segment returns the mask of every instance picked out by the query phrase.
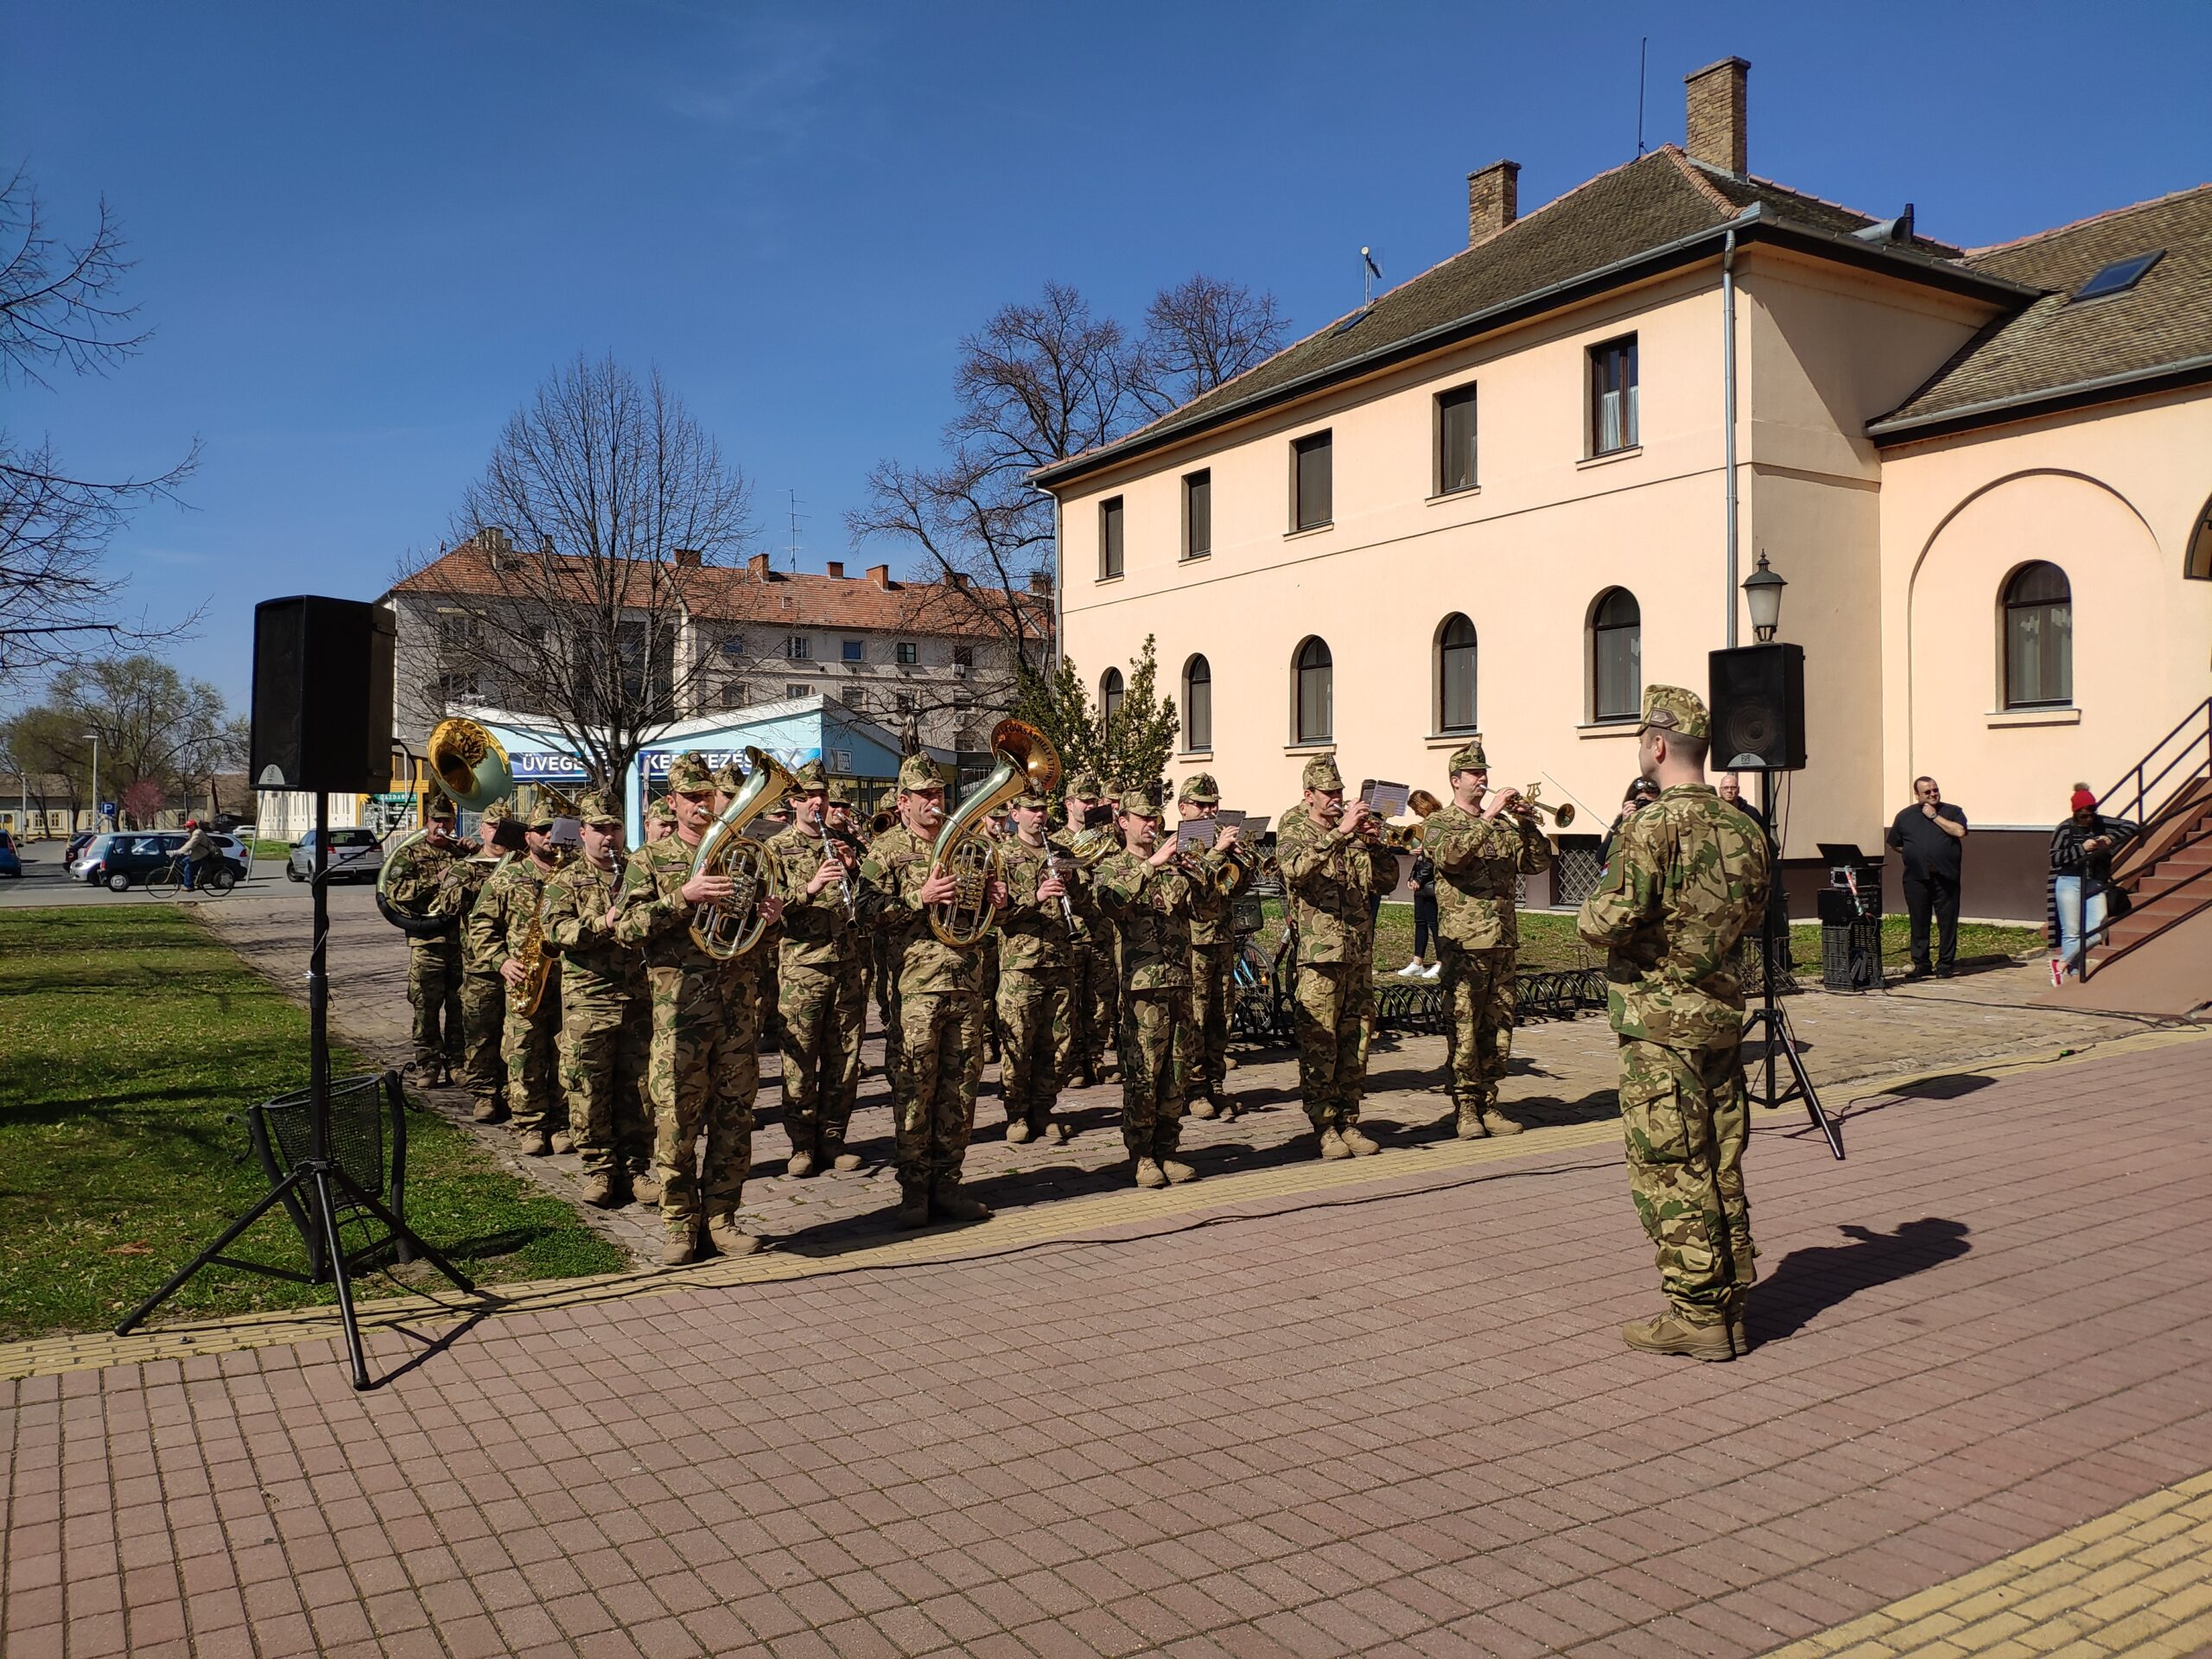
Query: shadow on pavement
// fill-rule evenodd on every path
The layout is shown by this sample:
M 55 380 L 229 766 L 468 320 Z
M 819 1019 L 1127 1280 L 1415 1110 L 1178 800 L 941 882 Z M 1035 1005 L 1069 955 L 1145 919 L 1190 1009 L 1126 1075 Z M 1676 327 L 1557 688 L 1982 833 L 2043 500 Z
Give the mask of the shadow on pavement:
M 1841 1303 L 1858 1291 L 1910 1276 L 1963 1255 L 1970 1248 L 1967 1224 L 1954 1219 L 1930 1217 L 1902 1224 L 1894 1233 L 1877 1232 L 1854 1224 L 1840 1228 L 1853 1243 L 1793 1250 L 1751 1299 L 1747 1319 L 1755 1342 L 1785 1338 L 1801 1331 L 1821 1313 Z

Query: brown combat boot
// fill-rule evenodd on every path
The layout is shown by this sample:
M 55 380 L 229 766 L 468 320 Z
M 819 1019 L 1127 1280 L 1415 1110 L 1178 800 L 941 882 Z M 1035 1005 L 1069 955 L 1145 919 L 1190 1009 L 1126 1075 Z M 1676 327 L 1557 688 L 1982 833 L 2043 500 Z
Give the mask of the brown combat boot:
M 1455 1134 L 1457 1138 L 1463 1140 L 1484 1138 L 1487 1133 L 1483 1125 L 1481 1109 L 1478 1104 L 1462 1102 L 1457 1106 Z
M 1356 1124 L 1348 1124 L 1340 1128 L 1339 1135 L 1344 1144 L 1355 1156 L 1374 1155 L 1382 1149 L 1380 1144 L 1358 1128 Z
M 621 1201 L 613 1173 L 606 1171 L 592 1173 L 587 1177 L 580 1193 L 581 1201 L 592 1207 L 604 1209 L 617 1207 Z
M 518 1138 L 518 1150 L 522 1155 L 534 1157 L 548 1156 L 552 1150 L 550 1138 L 543 1129 L 523 1132 Z
M 1160 1159 L 1158 1166 L 1167 1182 L 1173 1185 L 1184 1184 L 1198 1179 L 1198 1173 L 1194 1167 L 1180 1160 L 1171 1157 Z
M 1056 1145 L 1064 1145 L 1072 1137 L 1072 1127 L 1065 1121 L 1053 1118 L 1047 1121 L 1046 1126 Z
M 1522 1133 L 1526 1126 L 1503 1113 L 1493 1104 L 1485 1103 L 1481 1109 L 1481 1122 L 1485 1131 L 1491 1135 L 1510 1135 Z
M 1705 1362 L 1731 1362 L 1736 1356 L 1726 1320 L 1700 1324 L 1671 1309 L 1650 1319 L 1629 1322 L 1621 1328 L 1624 1338 L 1629 1347 L 1650 1353 L 1688 1356 Z
M 1135 1180 L 1137 1186 L 1147 1190 L 1161 1188 L 1167 1185 L 1167 1179 L 1159 1162 L 1147 1157 L 1135 1159 L 1134 1166 Z
M 480 1123 L 495 1123 L 504 1121 L 509 1116 L 505 1105 L 495 1097 L 481 1097 L 474 1102 L 472 1112 L 474 1121 Z
M 1332 1126 L 1319 1130 L 1318 1139 L 1319 1157 L 1326 1160 L 1340 1160 L 1354 1156 L 1351 1149 L 1344 1141 L 1338 1129 Z
M 571 1135 L 565 1130 L 553 1132 L 549 1140 L 550 1149 L 552 1154 L 564 1155 L 575 1150 L 575 1142 Z
M 929 1188 L 924 1182 L 901 1178 L 902 1203 L 894 1217 L 894 1224 L 900 1229 L 918 1229 L 929 1225 L 931 1218 Z
M 1226 1054 L 1224 1058 L 1224 1065 L 1226 1071 L 1233 1071 L 1239 1069 L 1239 1063 L 1234 1054 Z
M 963 1192 L 958 1176 L 948 1175 L 939 1178 L 932 1185 L 930 1196 L 931 1212 L 934 1217 L 957 1223 L 975 1223 L 990 1218 L 992 1212 L 985 1204 Z
M 725 1256 L 738 1256 L 752 1254 L 762 1247 L 762 1239 L 743 1230 L 734 1212 L 725 1212 L 709 1218 L 706 1229 L 707 1241 L 715 1252 Z
M 1216 1103 L 1211 1095 L 1200 1095 L 1192 1100 L 1188 1105 L 1188 1116 L 1201 1120 L 1211 1120 L 1217 1116 L 1218 1109 Z
M 634 1203 L 649 1207 L 658 1207 L 662 1193 L 661 1182 L 657 1172 L 648 1168 L 632 1172 L 630 1184 L 632 1198 Z
M 1025 1118 L 1011 1118 L 1007 1123 L 1004 1138 L 1010 1143 L 1020 1144 L 1026 1143 L 1033 1138 L 1034 1133 L 1029 1122 Z
M 664 1217 L 663 1220 L 664 1245 L 659 1258 L 661 1265 L 673 1267 L 690 1264 L 699 1260 L 702 1253 L 700 1247 L 696 1218 L 690 1217 Z
M 817 1166 L 813 1154 L 810 1150 L 794 1149 L 790 1155 L 785 1173 L 795 1179 L 810 1178 L 816 1172 Z
M 848 1173 L 858 1171 L 863 1167 L 864 1160 L 860 1154 L 849 1151 L 840 1150 L 832 1160 L 830 1166 L 836 1172 Z

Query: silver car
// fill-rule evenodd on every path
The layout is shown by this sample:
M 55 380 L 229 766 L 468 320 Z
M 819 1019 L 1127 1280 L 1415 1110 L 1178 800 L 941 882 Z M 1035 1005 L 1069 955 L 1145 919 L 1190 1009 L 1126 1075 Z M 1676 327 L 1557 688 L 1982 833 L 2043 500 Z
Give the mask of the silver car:
M 383 861 L 383 846 L 374 832 L 365 828 L 334 828 L 329 830 L 328 872 L 330 880 L 376 880 L 380 873 Z M 314 874 L 316 832 L 309 830 L 290 849 L 284 871 L 288 879 L 297 883 L 308 880 Z

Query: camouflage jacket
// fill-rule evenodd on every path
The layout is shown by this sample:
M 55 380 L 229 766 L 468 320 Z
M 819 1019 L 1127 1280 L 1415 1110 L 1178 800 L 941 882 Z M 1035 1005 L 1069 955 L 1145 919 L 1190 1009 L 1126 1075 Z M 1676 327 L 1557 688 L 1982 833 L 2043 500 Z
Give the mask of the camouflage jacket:
M 695 907 L 682 897 L 682 888 L 689 881 L 698 847 L 678 834 L 632 850 L 625 865 L 616 906 L 615 940 L 640 950 L 646 969 L 672 969 L 715 978 L 734 972 L 757 973 L 765 955 L 775 950 L 776 929 L 767 930 L 752 951 L 731 963 L 725 963 L 700 949 L 690 932 Z
M 623 873 L 619 866 L 602 870 L 586 857 L 577 856 L 544 884 L 541 913 L 545 941 L 561 955 L 564 1013 L 588 1001 L 620 1002 L 634 996 L 645 989 L 644 960 L 634 947 L 618 941 L 606 918 L 619 893 Z
M 1299 963 L 1363 967 L 1371 963 L 1373 948 L 1372 895 L 1389 893 L 1397 883 L 1399 872 L 1395 852 L 1386 847 L 1370 844 L 1338 829 L 1325 830 L 1313 822 L 1301 803 L 1283 814 L 1278 831 L 1276 850 L 1291 918 L 1298 936 Z
M 1191 919 L 1193 884 L 1182 869 L 1174 866 L 1157 868 L 1127 850 L 1105 857 L 1091 873 L 1091 881 L 1103 909 L 1114 919 L 1120 939 L 1121 983 L 1132 991 L 1186 988 L 1190 983 Z
M 1039 899 L 1036 888 L 1050 874 L 1058 850 L 1049 846 L 1032 849 L 1014 836 L 1000 842 L 1002 877 L 1009 889 L 1009 902 L 999 917 L 1000 965 L 1002 971 L 1044 972 L 1062 969 L 1068 966 L 1071 936 L 1058 899 Z M 1071 908 L 1075 901 L 1077 884 L 1071 882 L 1068 894 Z
M 936 939 L 918 897 L 933 865 L 933 841 L 913 834 L 901 823 L 895 823 L 871 842 L 861 868 L 877 925 L 887 932 L 900 995 L 980 991 L 980 952 L 954 949 Z
M 785 901 L 779 957 L 782 965 L 828 968 L 860 960 L 859 925 L 848 916 L 842 888 L 835 883 L 811 895 L 805 890 L 823 861 L 822 835 L 794 824 L 770 837 L 761 849 L 775 891 Z M 850 879 L 856 908 L 860 901 L 860 877 L 856 872 Z
M 502 861 L 501 857 L 469 855 L 452 857 L 438 877 L 437 891 L 432 903 L 435 912 L 456 918 L 461 925 L 465 969 L 470 973 L 497 974 L 499 961 L 480 961 L 468 950 L 467 925 L 477 901 L 491 877 Z
M 1702 784 L 1675 785 L 1621 823 L 1607 875 L 1582 906 L 1577 924 L 1585 940 L 1606 949 L 1611 1027 L 1621 1035 L 1684 1049 L 1732 1042 L 1740 1036 L 1745 996 L 1732 969 L 1733 949 L 1762 912 L 1769 882 L 1768 853 L 1758 827 Z
M 1198 867 L 1205 880 L 1192 881 L 1191 938 L 1194 946 L 1212 946 L 1234 943 L 1233 899 L 1221 890 L 1218 883 L 1232 861 L 1217 849 L 1210 849 L 1198 856 Z
M 1079 877 L 1070 889 L 1071 905 L 1076 918 L 1072 939 L 1078 944 L 1096 943 L 1103 937 L 1111 937 L 1088 880 Z M 1048 845 L 1059 854 L 1073 860 L 1073 832 L 1065 828 L 1047 836 Z
M 463 861 L 451 849 L 433 844 L 426 836 L 417 836 L 398 849 L 387 861 L 383 874 L 382 889 L 393 906 L 410 918 L 422 918 L 442 913 L 435 906 L 442 879 L 452 866 Z M 410 940 L 418 944 L 433 944 L 445 935 Z
M 519 855 L 506 859 L 486 881 L 466 923 L 466 949 L 470 962 L 487 962 L 494 973 L 516 953 L 522 942 L 524 922 L 537 918 L 549 875 L 531 857 Z
M 1492 820 L 1450 803 L 1426 819 L 1422 844 L 1436 868 L 1439 931 L 1442 938 L 1469 950 L 1505 949 L 1517 946 L 1516 890 L 1519 875 L 1548 870 L 1553 860 L 1549 843 L 1534 822 L 1508 811 Z

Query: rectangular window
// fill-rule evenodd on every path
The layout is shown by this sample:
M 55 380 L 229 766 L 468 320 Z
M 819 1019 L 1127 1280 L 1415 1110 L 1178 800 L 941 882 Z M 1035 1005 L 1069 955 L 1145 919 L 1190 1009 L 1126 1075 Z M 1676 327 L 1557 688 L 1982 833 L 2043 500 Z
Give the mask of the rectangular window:
M 1100 579 L 1119 578 L 1124 570 L 1124 505 L 1122 498 L 1116 497 L 1103 502 L 1100 507 L 1099 549 L 1100 552 Z
M 1638 414 L 1637 353 L 1636 337 L 1630 336 L 1592 347 L 1590 353 L 1590 454 L 1594 457 L 1638 445 Z
M 868 708 L 868 696 L 866 690 L 859 687 L 847 687 L 841 693 L 841 701 L 847 709 L 855 712 L 865 714 Z
M 864 641 L 857 639 L 845 639 L 841 643 L 841 659 L 847 663 L 859 663 L 864 661 Z
M 893 698 L 893 705 L 896 712 L 902 715 L 913 713 L 917 709 L 916 699 L 912 694 L 903 693 L 896 693 Z
M 1209 468 L 1187 474 L 1184 480 L 1184 556 L 1189 560 L 1208 557 L 1211 552 L 1211 473 Z
M 1437 461 L 1434 493 L 1440 495 L 1472 488 L 1476 483 L 1477 429 L 1476 424 L 1476 387 L 1471 385 L 1440 393 L 1436 399 Z
M 1328 525 L 1332 520 L 1332 434 L 1325 431 L 1296 440 L 1293 447 L 1294 530 L 1301 531 Z
M 898 641 L 895 649 L 897 663 L 900 665 L 915 666 L 918 662 L 918 646 L 914 641 Z
M 787 699 L 801 699 L 815 696 L 817 689 L 808 683 L 787 683 L 783 690 Z
M 727 709 L 741 709 L 747 705 L 748 696 L 747 683 L 738 679 L 724 682 L 721 689 L 721 706 Z
M 810 639 L 806 635 L 794 634 L 787 637 L 785 646 L 785 654 L 788 660 L 803 661 L 810 659 L 811 653 Z
M 974 650 L 972 646 L 960 645 L 952 648 L 951 659 L 955 667 L 973 669 L 974 664 Z

